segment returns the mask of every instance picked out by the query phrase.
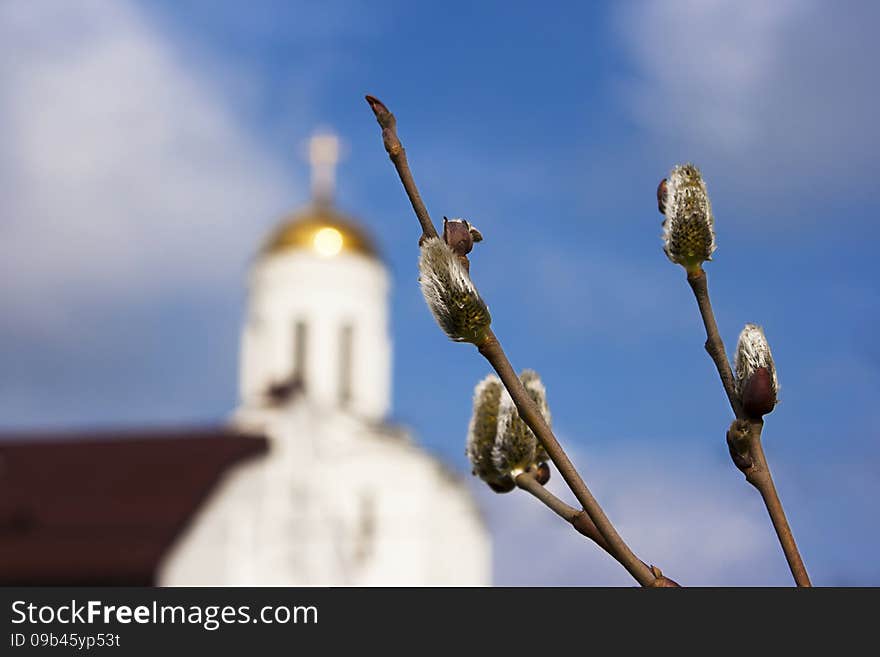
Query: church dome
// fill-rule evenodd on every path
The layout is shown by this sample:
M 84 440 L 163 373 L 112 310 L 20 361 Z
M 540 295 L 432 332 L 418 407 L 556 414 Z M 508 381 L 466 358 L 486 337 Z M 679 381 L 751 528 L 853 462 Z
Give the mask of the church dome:
M 371 236 L 356 220 L 341 213 L 329 204 L 323 203 L 316 203 L 288 217 L 275 229 L 261 249 L 261 255 L 271 255 L 298 250 L 311 252 L 324 257 L 332 257 L 343 253 L 358 254 L 380 260 L 380 255 Z

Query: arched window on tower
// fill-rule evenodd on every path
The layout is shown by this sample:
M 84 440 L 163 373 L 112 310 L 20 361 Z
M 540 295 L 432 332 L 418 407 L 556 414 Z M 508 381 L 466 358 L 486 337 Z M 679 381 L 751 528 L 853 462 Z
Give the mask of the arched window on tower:
M 350 324 L 345 324 L 341 327 L 340 334 L 340 343 L 339 347 L 340 359 L 339 361 L 340 365 L 338 391 L 339 402 L 341 406 L 345 407 L 350 404 L 352 397 L 352 373 L 353 351 L 353 326 Z
M 291 378 L 292 381 L 297 382 L 304 387 L 306 383 L 306 365 L 307 343 L 307 323 L 303 320 L 296 320 L 294 327 L 294 333 L 293 338 L 294 342 L 293 357 L 293 364 Z

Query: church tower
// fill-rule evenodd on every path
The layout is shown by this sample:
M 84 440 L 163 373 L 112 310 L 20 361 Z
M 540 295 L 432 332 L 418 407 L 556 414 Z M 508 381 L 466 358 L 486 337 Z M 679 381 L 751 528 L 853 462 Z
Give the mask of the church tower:
M 231 420 L 237 432 L 266 441 L 266 454 L 230 469 L 167 558 L 159 575 L 162 585 L 481 585 L 490 582 L 491 547 L 487 530 L 466 485 L 442 463 L 419 446 L 406 428 L 386 422 L 391 398 L 391 342 L 388 325 L 390 276 L 367 230 L 333 206 L 334 177 L 340 143 L 330 134 L 311 139 L 312 199 L 308 205 L 283 221 L 261 246 L 249 276 L 249 294 L 240 347 L 240 403 Z
M 381 421 L 389 412 L 391 383 L 391 347 L 388 332 L 389 275 L 371 238 L 358 223 L 338 211 L 333 204 L 335 169 L 339 155 L 339 141 L 331 134 L 314 135 L 308 145 L 312 172 L 312 203 L 285 219 L 264 244 L 253 267 L 249 284 L 249 300 L 241 345 L 240 397 L 243 407 L 253 409 L 276 403 L 287 395 L 304 397 L 324 411 L 336 409 L 370 420 Z

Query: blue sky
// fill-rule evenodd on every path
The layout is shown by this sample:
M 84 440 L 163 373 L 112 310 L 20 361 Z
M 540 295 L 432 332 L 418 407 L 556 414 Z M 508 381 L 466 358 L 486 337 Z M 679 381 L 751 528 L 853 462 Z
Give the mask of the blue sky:
M 880 495 L 880 351 L 873 339 L 880 316 L 876 182 L 880 94 L 873 69 L 880 52 L 872 31 L 880 16 L 874 3 L 760 2 L 499 3 L 122 1 L 10 2 L 0 8 L 0 174 L 4 211 L 0 216 L 0 421 L 5 428 L 206 422 L 226 418 L 235 405 L 238 334 L 248 260 L 275 220 L 307 199 L 307 171 L 298 150 L 314 129 L 330 125 L 343 136 L 349 153 L 339 172 L 341 206 L 362 218 L 376 234 L 394 275 L 395 419 L 413 427 L 423 444 L 466 472 L 462 451 L 473 385 L 488 369 L 470 346 L 451 344 L 433 324 L 416 285 L 417 228 L 362 95 L 373 92 L 395 110 L 416 176 L 432 214 L 469 217 L 487 237 L 475 250 L 472 271 L 513 363 L 541 371 L 547 385 L 556 429 L 635 550 L 685 583 L 788 583 L 785 566 L 759 501 L 729 463 L 723 438 L 729 416 L 684 273 L 663 256 L 654 190 L 673 164 L 689 160 L 703 168 L 715 211 L 719 248 L 708 270 L 718 320 L 729 351 L 745 321 L 763 324 L 778 363 L 782 402 L 767 422 L 765 446 L 809 569 L 821 584 L 880 584 L 875 496 Z M 475 488 L 496 536 L 496 580 L 500 583 L 628 583 L 624 574 L 522 495 L 496 496 Z

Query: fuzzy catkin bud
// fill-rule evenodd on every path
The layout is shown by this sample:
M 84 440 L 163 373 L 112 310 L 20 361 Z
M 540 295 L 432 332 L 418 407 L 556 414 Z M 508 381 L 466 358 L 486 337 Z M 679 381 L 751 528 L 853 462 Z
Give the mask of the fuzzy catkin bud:
M 541 414 L 549 426 L 551 423 L 551 416 L 547 400 L 546 390 L 538 374 L 533 370 L 527 369 L 520 373 L 520 379 L 529 395 L 538 407 Z M 547 461 L 549 458 L 541 443 L 536 443 L 536 448 L 535 461 L 539 463 Z
M 538 442 L 533 432 L 521 418 L 510 395 L 504 390 L 499 405 L 498 430 L 492 453 L 492 459 L 497 471 L 515 475 L 547 460 L 547 456 L 543 448 Z M 525 370 L 520 375 L 520 379 L 546 421 L 550 424 L 550 414 L 546 399 L 546 391 L 537 373 L 531 370 Z
M 536 453 L 537 445 L 535 437 L 529 428 L 520 418 L 514 403 L 508 393 L 502 396 L 499 408 L 498 432 L 492 452 L 492 461 L 497 471 L 517 474 L 528 469 L 532 464 L 536 463 Z
M 452 249 L 438 237 L 425 239 L 422 245 L 419 262 L 420 275 L 419 279 L 423 295 L 432 313 L 440 326 L 452 340 L 477 344 L 483 341 L 491 322 L 489 310 L 477 291 L 464 267 Z
M 777 401 L 779 386 L 775 366 L 769 344 L 762 328 L 754 324 L 746 324 L 739 337 L 734 361 L 736 380 L 736 391 L 747 415 L 758 418 L 772 411 Z
M 665 215 L 663 238 L 665 253 L 672 262 L 680 264 L 690 271 L 699 267 L 700 263 L 709 260 L 716 247 L 714 227 L 714 219 L 704 180 L 698 168 L 690 163 L 674 167 L 669 176 L 658 189 L 658 205 Z
M 520 417 L 512 399 L 495 374 L 486 377 L 475 387 L 473 414 L 470 422 L 466 450 L 466 454 L 472 465 L 473 474 L 484 480 L 495 492 L 507 492 L 515 487 L 514 477 L 534 467 L 536 479 L 543 484 L 549 480 L 550 471 L 544 463 L 547 459 L 546 453 L 538 443 L 532 431 Z M 536 373 L 529 369 L 520 374 L 520 379 L 545 419 L 549 424 L 550 416 L 544 387 Z
M 506 492 L 513 489 L 513 478 L 497 471 L 493 462 L 492 453 L 497 433 L 499 406 L 502 394 L 506 394 L 499 378 L 492 373 L 477 384 L 474 392 L 473 412 L 469 427 L 466 449 L 466 455 L 473 467 L 473 474 L 484 480 L 497 492 Z

